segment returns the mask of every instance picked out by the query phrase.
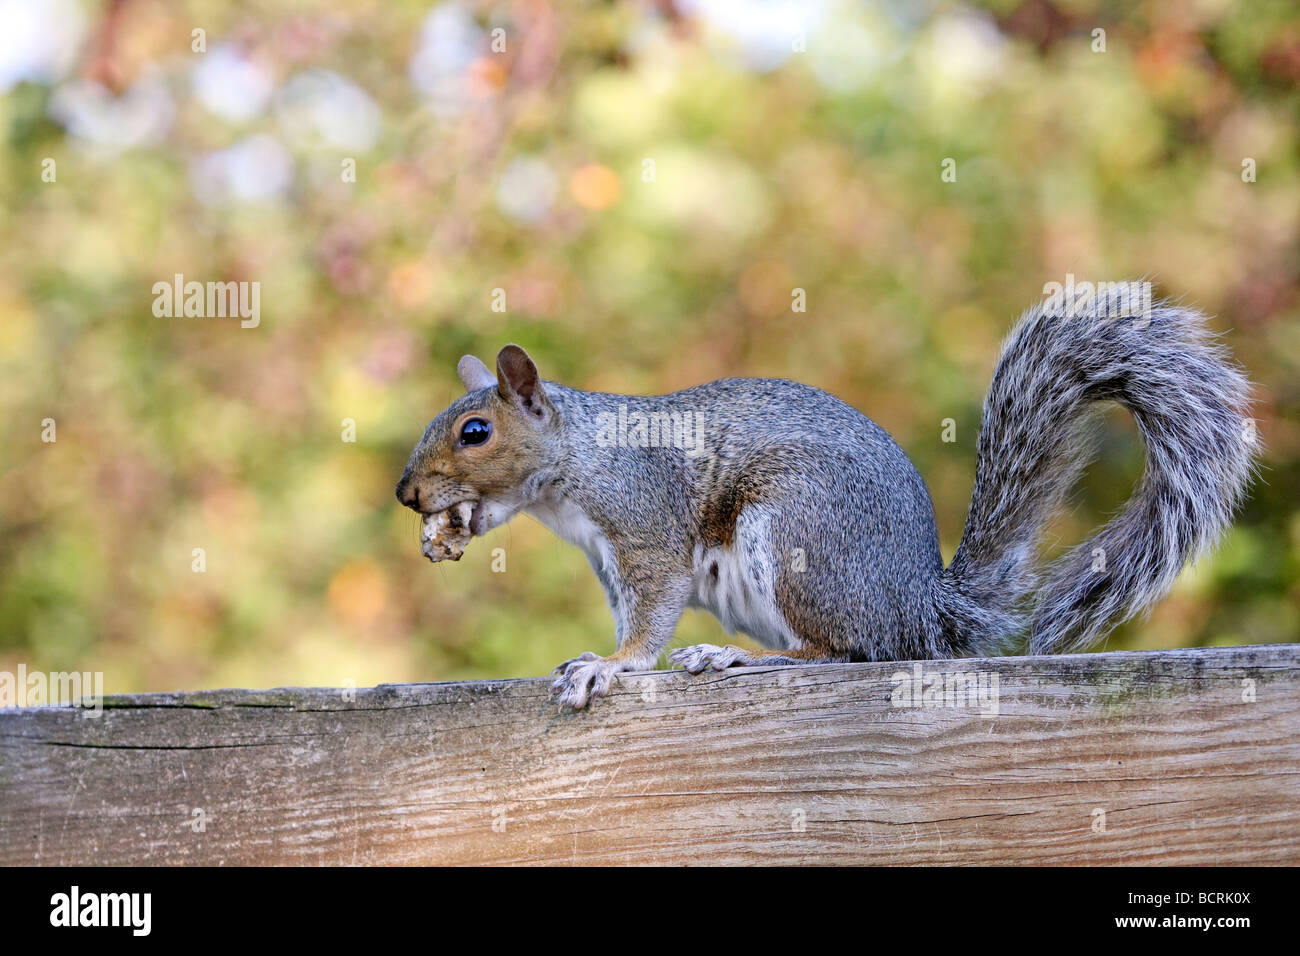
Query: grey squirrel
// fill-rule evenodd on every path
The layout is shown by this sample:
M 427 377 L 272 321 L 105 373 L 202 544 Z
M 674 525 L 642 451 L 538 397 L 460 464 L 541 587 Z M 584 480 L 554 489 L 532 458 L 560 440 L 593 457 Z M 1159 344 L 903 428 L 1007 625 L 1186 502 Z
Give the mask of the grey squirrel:
M 616 673 L 652 669 L 687 606 L 711 610 L 729 632 L 743 631 L 772 651 L 701 645 L 674 651 L 670 659 L 692 673 L 735 666 L 946 658 L 1004 652 L 1022 635 L 1035 655 L 1082 649 L 1168 592 L 1181 568 L 1218 540 L 1245 494 L 1257 454 L 1247 381 L 1195 311 L 1162 301 L 1139 318 L 1102 295 L 1074 314 L 1045 303 L 1027 310 L 1004 344 L 983 409 L 972 502 L 961 542 L 948 568 L 942 564 L 934 511 L 925 483 L 900 447 L 873 421 L 823 390 L 781 379 L 723 379 L 660 397 L 590 393 L 542 380 L 531 358 L 515 344 L 500 350 L 495 376 L 477 357 L 462 357 L 457 370 L 467 391 L 428 425 L 396 487 L 399 502 L 430 518 L 457 508 L 470 535 L 479 536 L 524 511 L 585 552 L 605 591 L 616 625 L 617 651 L 605 657 L 588 652 L 557 667 L 552 693 L 573 709 L 609 692 Z M 1112 401 L 1132 412 L 1146 445 L 1146 472 L 1121 514 L 1046 568 L 1036 557 L 1037 538 L 1089 459 L 1086 423 L 1097 404 Z

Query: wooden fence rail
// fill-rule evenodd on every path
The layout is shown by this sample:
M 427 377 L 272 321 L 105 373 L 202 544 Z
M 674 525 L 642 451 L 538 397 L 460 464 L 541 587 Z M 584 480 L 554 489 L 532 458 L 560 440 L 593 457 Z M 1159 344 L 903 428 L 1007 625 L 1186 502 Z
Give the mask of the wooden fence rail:
M 1269 646 L 938 662 L 754 668 L 691 677 L 679 671 L 627 675 L 588 713 L 556 712 L 542 680 L 380 686 L 372 689 L 240 690 L 110 697 L 98 717 L 76 707 L 0 710 L 0 864 L 333 864 L 572 863 L 1191 864 L 1300 863 L 1300 645 Z

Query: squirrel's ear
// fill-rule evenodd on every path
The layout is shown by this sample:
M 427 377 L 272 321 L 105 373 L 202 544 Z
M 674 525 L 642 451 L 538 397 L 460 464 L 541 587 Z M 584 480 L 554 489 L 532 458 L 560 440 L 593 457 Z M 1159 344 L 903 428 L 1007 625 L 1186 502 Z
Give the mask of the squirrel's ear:
M 509 344 L 502 349 L 497 357 L 498 389 L 500 395 L 539 422 L 544 421 L 549 417 L 550 409 L 536 366 L 524 350 L 517 345 Z
M 472 355 L 465 355 L 458 361 L 457 372 L 468 393 L 497 384 L 497 379 L 480 359 Z

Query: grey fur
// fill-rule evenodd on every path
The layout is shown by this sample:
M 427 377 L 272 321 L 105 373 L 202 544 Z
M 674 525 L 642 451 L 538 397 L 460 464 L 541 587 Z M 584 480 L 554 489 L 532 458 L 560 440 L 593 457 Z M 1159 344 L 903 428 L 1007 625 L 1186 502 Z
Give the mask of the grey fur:
M 1222 346 L 1215 343 L 1199 312 L 1167 302 L 1156 303 L 1148 317 L 1102 318 L 1114 314 L 1114 302 L 1102 296 L 1081 316 L 1050 315 L 1040 306 L 1029 310 L 1006 341 L 984 407 L 972 504 L 961 544 L 942 580 L 955 625 L 967 630 L 977 651 L 1023 629 L 1028 615 L 1031 653 L 1053 653 L 1082 649 L 1098 641 L 1110 628 L 1164 596 L 1183 566 L 1213 545 L 1230 523 L 1253 474 L 1258 441 L 1246 441 L 1250 385 Z M 1133 414 L 1147 448 L 1146 472 L 1132 498 L 1116 518 L 1044 571 L 1032 560 L 1037 536 L 1090 458 L 1085 428 L 1090 407 L 1105 400 L 1117 402 Z M 1105 554 L 1106 572 L 1092 571 L 1094 548 Z

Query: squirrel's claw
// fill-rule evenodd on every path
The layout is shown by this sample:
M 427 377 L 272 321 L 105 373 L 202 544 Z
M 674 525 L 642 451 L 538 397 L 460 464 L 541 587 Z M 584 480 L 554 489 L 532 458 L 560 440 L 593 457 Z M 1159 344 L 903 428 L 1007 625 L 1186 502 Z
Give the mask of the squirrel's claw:
M 557 668 L 557 672 L 563 669 L 562 675 L 551 684 L 549 696 L 556 697 L 561 708 L 567 705 L 575 710 L 584 708 L 590 701 L 609 694 L 615 674 L 627 669 L 627 665 L 621 661 L 600 657 L 591 652 L 586 652 L 582 657 L 571 660 Z
M 569 669 L 578 664 L 599 659 L 599 655 L 597 655 L 593 652 L 585 652 L 580 656 L 566 661 L 557 666 L 551 673 L 561 675 L 567 673 Z

